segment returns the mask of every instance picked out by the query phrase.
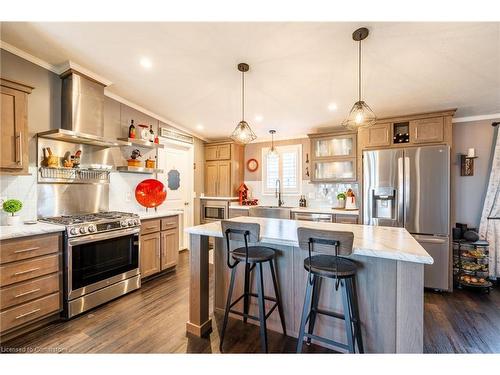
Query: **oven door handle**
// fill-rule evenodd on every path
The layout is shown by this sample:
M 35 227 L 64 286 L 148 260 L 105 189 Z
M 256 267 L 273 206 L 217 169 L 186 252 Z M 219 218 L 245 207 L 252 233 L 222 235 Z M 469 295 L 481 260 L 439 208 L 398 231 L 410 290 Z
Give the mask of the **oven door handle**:
M 140 228 L 136 227 L 137 228 L 129 228 L 116 231 L 105 232 L 86 236 L 78 238 L 70 238 L 68 242 L 70 246 L 72 246 L 89 243 L 94 242 L 101 240 L 109 239 L 126 236 L 133 234 L 137 234 L 140 232 Z

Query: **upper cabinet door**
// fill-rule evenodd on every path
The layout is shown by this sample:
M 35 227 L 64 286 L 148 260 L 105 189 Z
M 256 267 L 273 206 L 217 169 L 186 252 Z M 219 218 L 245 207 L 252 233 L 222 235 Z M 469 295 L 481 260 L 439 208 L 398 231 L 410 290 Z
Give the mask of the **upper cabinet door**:
M 205 146 L 205 159 L 208 160 L 217 160 L 218 156 L 217 158 L 218 153 L 217 150 L 218 150 L 218 146 Z
M 3 171 L 20 172 L 27 172 L 29 163 L 28 156 L 28 137 L 27 114 L 27 94 L 31 92 L 31 88 L 26 87 L 26 92 L 23 85 L 12 82 L 2 80 L 0 108 L 1 117 L 0 124 L 2 144 L 0 158 L 0 167 Z M 19 90 L 15 88 L 19 85 Z
M 217 159 L 220 160 L 227 160 L 231 159 L 231 145 L 229 144 L 222 144 L 224 145 L 219 145 L 218 148 L 217 153 L 218 151 Z
M 314 159 L 330 158 L 335 157 L 354 157 L 356 153 L 356 136 L 353 134 L 348 134 L 344 135 L 340 135 L 317 138 L 312 138 L 313 156 Z
M 390 146 L 392 137 L 391 134 L 391 123 L 383 123 L 381 124 L 376 124 L 368 128 L 364 128 L 360 129 L 360 135 L 362 138 L 364 147 L 381 147 Z
M 217 196 L 218 172 L 218 162 L 207 162 L 205 166 L 205 196 Z
M 218 162 L 218 187 L 217 196 L 226 197 L 233 196 L 231 189 L 231 162 L 220 161 L 222 162 Z
M 443 117 L 437 117 L 435 118 L 429 118 L 410 121 L 410 142 L 418 144 L 424 143 L 443 142 L 444 125 Z

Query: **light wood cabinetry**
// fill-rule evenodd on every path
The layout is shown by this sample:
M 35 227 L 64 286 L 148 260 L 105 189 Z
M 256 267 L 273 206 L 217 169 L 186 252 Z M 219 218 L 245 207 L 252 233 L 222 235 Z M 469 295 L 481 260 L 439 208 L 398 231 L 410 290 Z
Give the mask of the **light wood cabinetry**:
M 19 330 L 50 316 L 57 316 L 62 308 L 62 234 L 56 233 L 4 240 L 0 241 L 0 334 L 12 337 L 19 334 Z
M 333 133 L 315 134 L 309 134 L 311 145 L 311 165 L 312 167 L 311 182 L 337 182 L 356 181 L 356 160 L 357 134 L 354 132 L 331 132 Z
M 33 89 L 33 87 L 11 80 L 0 78 L 0 92 L 1 96 L 0 109 L 0 123 L 2 146 L 0 149 L 0 173 L 24 174 L 28 173 L 29 158 L 28 147 L 28 122 L 27 117 L 28 95 Z
M 333 219 L 335 223 L 350 224 L 358 224 L 358 219 L 359 219 L 358 215 L 349 215 L 335 214 Z
M 230 142 L 205 144 L 205 187 L 204 191 L 205 195 L 211 197 L 232 196 L 236 196 L 236 190 L 243 181 L 244 173 L 244 147 L 240 145 Z
M 163 270 L 170 269 L 176 266 L 178 261 L 179 243 L 179 215 L 155 219 L 145 220 L 141 221 L 140 254 L 140 262 L 141 278 L 145 278 L 156 274 Z
M 391 145 L 392 136 L 391 123 L 384 123 L 378 124 L 378 123 L 368 128 L 364 128 L 360 129 L 359 134 L 360 142 L 366 147 L 387 147 Z
M 160 232 L 141 235 L 140 244 L 140 266 L 141 278 L 147 277 L 157 273 L 160 271 Z
M 416 144 L 435 142 L 442 142 L 444 133 L 444 121 L 443 117 L 437 117 L 433 118 L 428 118 L 410 121 L 409 123 L 410 131 L 410 141 Z

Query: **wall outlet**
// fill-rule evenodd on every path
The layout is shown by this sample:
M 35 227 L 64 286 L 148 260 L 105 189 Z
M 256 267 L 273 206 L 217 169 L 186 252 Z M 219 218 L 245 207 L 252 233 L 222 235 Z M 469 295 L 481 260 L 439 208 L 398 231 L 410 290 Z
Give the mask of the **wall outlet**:
M 125 200 L 126 202 L 130 202 L 131 200 L 131 191 L 129 191 L 126 193 Z

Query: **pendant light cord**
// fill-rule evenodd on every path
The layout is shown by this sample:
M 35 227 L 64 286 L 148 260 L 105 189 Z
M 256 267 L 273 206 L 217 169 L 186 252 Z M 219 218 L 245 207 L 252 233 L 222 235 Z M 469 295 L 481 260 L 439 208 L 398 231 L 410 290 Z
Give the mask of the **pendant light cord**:
M 361 40 L 359 41 L 358 58 L 358 101 L 361 101 Z
M 245 102 L 244 98 L 245 92 L 244 80 L 244 76 L 245 72 L 242 72 L 242 121 L 244 121 L 244 115 L 245 113 L 244 108 Z

